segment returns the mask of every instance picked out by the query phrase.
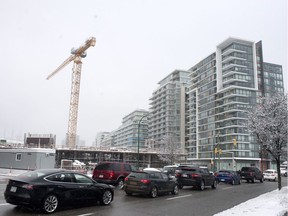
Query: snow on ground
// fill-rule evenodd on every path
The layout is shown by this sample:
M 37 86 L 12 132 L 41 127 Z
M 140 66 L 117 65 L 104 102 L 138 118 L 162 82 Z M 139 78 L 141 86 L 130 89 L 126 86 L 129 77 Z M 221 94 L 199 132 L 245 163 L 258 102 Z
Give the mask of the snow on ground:
M 215 216 L 244 216 L 242 215 L 249 216 L 254 216 L 258 215 L 265 216 L 282 216 L 286 213 L 287 216 L 288 206 L 288 188 L 287 186 L 282 188 L 280 191 L 277 189 L 273 191 L 263 194 L 255 198 L 251 199 L 232 208 L 219 213 L 214 215 Z

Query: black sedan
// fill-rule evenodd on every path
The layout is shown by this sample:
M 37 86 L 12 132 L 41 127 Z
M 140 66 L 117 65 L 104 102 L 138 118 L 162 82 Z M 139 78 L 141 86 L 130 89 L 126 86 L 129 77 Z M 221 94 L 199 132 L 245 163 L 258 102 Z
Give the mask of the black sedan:
M 237 184 L 241 184 L 241 178 L 239 174 L 235 171 L 229 170 L 221 170 L 215 173 L 215 175 L 216 179 L 219 184 L 219 182 L 228 183 L 233 185 Z
M 169 177 L 166 173 L 163 173 L 159 171 L 154 171 L 150 170 L 148 171 L 138 172 L 136 171 L 131 173 L 125 178 L 124 185 L 124 191 L 125 191 L 127 195 L 132 195 L 133 193 L 140 194 L 149 195 L 153 198 L 157 197 L 159 193 L 170 193 L 170 192 L 174 195 L 178 194 L 179 190 L 179 187 L 177 183 L 174 178 Z
M 40 209 L 47 213 L 53 213 L 60 205 L 63 206 L 68 204 L 73 206 L 73 203 L 85 203 L 88 201 L 94 202 L 99 201 L 103 205 L 107 205 L 112 202 L 114 195 L 114 191 L 113 186 L 98 183 L 86 175 L 72 171 L 60 169 L 38 169 L 40 170 L 30 171 L 22 174 L 9 180 L 4 194 L 6 202 L 14 205 L 27 207 L 34 209 Z

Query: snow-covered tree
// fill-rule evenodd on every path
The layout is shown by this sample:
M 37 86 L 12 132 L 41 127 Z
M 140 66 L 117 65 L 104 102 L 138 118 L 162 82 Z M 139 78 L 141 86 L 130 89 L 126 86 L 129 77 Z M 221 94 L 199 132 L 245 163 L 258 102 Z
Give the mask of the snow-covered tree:
M 176 141 L 175 137 L 171 136 L 164 136 L 163 138 L 158 145 L 157 152 L 159 159 L 168 164 L 172 165 L 176 162 L 177 162 L 181 152 L 180 148 L 180 144 Z
M 278 189 L 281 190 L 281 182 L 280 165 L 281 161 L 280 160 L 283 155 L 285 150 L 287 146 L 287 130 L 288 132 L 287 123 L 287 112 L 288 114 L 287 105 L 287 95 L 278 93 L 269 97 L 261 98 L 259 104 L 253 108 L 248 112 L 248 127 L 251 132 L 257 137 L 257 140 L 261 147 L 269 153 L 275 160 L 277 165 L 278 179 Z

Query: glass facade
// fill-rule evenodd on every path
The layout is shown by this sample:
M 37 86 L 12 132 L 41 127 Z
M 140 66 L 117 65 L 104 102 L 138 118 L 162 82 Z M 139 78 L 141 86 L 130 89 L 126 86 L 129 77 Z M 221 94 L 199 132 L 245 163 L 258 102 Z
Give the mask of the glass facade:
M 182 144 L 184 152 L 185 132 L 185 87 L 189 80 L 189 71 L 175 70 L 170 74 L 158 83 L 159 85 L 158 89 L 154 91 L 152 96 L 150 99 L 149 133 L 149 140 L 153 140 L 155 148 L 157 146 L 163 137 L 168 136 L 172 137 L 178 142 Z
M 273 93 L 278 92 L 284 92 L 282 70 L 282 66 L 263 62 L 262 49 L 262 41 L 256 43 L 249 41 L 233 38 L 229 38 L 216 47 L 216 52 L 201 61 L 190 69 L 190 84 L 187 88 L 186 123 L 186 141 L 185 145 L 188 156 L 187 160 L 193 161 L 197 160 L 205 162 L 215 159 L 215 149 L 216 148 L 222 151 L 221 157 L 225 162 L 225 158 L 234 158 L 241 166 L 246 163 L 252 164 L 259 161 L 260 153 L 260 148 L 254 136 L 251 136 L 246 127 L 247 119 L 247 110 L 256 105 L 258 97 L 263 96 L 268 96 Z M 225 168 L 232 168 L 231 162 Z M 233 144 L 236 139 L 236 145 Z

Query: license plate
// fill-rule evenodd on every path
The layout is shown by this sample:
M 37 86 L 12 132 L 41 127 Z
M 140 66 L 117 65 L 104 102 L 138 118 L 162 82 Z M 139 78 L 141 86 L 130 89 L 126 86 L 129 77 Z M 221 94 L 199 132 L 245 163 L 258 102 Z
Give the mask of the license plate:
M 99 175 L 99 178 L 103 178 L 103 175 Z
M 136 182 L 130 182 L 131 185 L 136 185 Z
M 225 179 L 220 179 L 220 181 L 225 181 Z
M 16 192 L 17 188 L 17 187 L 12 186 L 10 189 L 10 192 Z
M 188 175 L 187 174 L 183 174 L 182 177 L 188 177 Z

